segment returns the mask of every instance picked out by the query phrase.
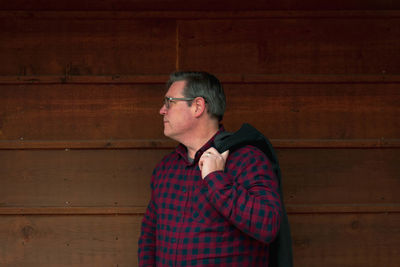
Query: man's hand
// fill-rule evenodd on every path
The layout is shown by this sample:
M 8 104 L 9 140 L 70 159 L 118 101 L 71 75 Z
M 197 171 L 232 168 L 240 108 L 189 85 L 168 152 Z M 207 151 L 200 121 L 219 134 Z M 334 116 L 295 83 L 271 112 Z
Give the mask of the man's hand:
M 229 150 L 224 152 L 221 154 L 213 147 L 211 147 L 203 153 L 199 160 L 199 167 L 201 171 L 202 177 L 203 180 L 209 173 L 216 171 L 222 171 L 224 170 L 226 161 L 229 154 Z

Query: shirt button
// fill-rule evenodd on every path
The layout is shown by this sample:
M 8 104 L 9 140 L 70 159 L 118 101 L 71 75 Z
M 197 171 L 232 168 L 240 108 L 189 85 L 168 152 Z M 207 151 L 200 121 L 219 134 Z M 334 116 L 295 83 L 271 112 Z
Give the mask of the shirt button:
M 182 187 L 182 192 L 186 193 L 184 192 L 186 192 L 186 188 L 184 187 Z
M 175 243 L 176 242 L 176 238 L 171 238 L 171 243 Z

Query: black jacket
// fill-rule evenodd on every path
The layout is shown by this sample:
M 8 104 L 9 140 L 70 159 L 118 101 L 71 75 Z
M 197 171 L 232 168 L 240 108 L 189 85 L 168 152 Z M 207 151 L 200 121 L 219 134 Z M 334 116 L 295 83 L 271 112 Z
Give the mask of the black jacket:
M 281 223 L 277 237 L 270 245 L 269 267 L 293 267 L 292 256 L 292 243 L 288 219 L 284 205 L 281 182 L 281 173 L 277 157 L 269 140 L 260 132 L 249 124 L 244 123 L 238 131 L 234 133 L 224 132 L 221 133 L 215 138 L 214 143 L 215 148 L 221 153 L 227 150 L 233 151 L 236 149 L 245 145 L 252 145 L 257 147 L 264 152 L 264 153 L 272 163 L 274 171 L 278 180 L 279 186 L 279 192 L 281 199 L 282 206 Z

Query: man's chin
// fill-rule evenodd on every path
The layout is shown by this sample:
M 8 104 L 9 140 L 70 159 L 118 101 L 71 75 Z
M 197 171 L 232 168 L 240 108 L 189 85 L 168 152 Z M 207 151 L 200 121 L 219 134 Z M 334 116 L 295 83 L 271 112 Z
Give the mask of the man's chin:
M 164 135 L 167 137 L 171 138 L 171 134 L 169 130 L 168 132 L 168 130 L 164 128 Z
M 175 141 L 179 142 L 178 137 L 173 132 L 166 130 L 164 130 L 164 135 L 169 138 Z

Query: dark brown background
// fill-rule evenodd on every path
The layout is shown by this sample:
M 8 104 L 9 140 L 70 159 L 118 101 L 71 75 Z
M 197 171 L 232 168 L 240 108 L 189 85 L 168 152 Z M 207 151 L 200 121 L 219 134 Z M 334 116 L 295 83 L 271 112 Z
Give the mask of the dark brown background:
M 238 129 L 243 122 L 250 122 L 269 137 L 277 150 L 283 173 L 284 196 L 292 229 L 295 266 L 398 266 L 400 261 L 400 7 L 395 1 L 317 1 L 279 0 L 263 1 L 146 1 L 39 1 L 16 0 L 0 2 L 0 266 L 137 266 L 137 244 L 142 216 L 149 197 L 149 180 L 154 165 L 177 144 L 163 137 L 161 119 L 158 113 L 169 73 L 177 69 L 205 70 L 216 74 L 224 84 L 228 102 L 224 125 L 230 131 Z

